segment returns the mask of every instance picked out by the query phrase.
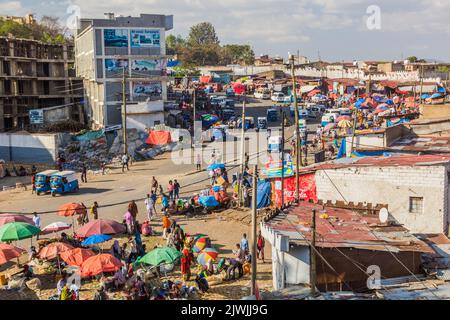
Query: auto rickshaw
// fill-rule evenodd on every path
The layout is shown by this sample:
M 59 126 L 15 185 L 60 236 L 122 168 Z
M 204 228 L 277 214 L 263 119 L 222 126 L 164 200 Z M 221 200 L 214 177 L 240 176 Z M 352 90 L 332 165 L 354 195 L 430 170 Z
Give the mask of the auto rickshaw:
M 77 179 L 75 171 L 62 171 L 56 173 L 51 176 L 50 180 L 51 192 L 52 196 L 56 196 L 56 194 L 62 194 L 70 192 L 75 192 L 79 190 L 79 183 Z
M 35 182 L 35 186 L 36 194 L 39 195 L 42 193 L 46 193 L 50 191 L 51 191 L 50 180 L 51 176 L 59 171 L 56 170 L 47 170 L 36 174 Z

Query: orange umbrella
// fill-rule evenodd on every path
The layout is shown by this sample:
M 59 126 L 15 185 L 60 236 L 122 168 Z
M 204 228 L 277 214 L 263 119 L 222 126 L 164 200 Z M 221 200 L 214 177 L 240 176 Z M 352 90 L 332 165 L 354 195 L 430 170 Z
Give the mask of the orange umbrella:
M 59 242 L 55 242 L 48 245 L 41 249 L 39 253 L 39 257 L 42 259 L 52 259 L 58 257 L 59 254 L 66 251 L 73 249 L 73 246 L 70 245 L 65 243 Z
M 7 262 L 12 259 L 16 258 L 23 254 L 26 251 L 22 249 L 11 245 L 2 243 L 1 245 L 0 243 L 0 265 L 1 265 Z
M 59 207 L 57 214 L 60 216 L 66 216 L 64 217 L 73 216 L 77 214 L 84 214 L 87 212 L 85 207 L 83 205 L 76 203 L 67 203 L 69 204 L 65 204 Z
M 95 256 L 95 253 L 88 249 L 80 248 L 77 248 L 62 252 L 60 255 L 61 259 L 69 265 L 73 266 L 77 266 L 79 267 L 88 259 L 93 256 Z
M 99 274 L 109 272 L 114 272 L 118 270 L 123 264 L 116 258 L 110 254 L 100 254 L 91 257 L 86 260 L 81 266 L 81 276 L 85 277 L 98 275 Z

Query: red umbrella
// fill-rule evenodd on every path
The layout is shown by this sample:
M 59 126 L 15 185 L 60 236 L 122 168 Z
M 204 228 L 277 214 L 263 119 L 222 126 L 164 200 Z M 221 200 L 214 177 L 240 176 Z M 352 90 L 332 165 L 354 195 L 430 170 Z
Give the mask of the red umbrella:
M 123 264 L 116 258 L 110 254 L 100 254 L 91 257 L 86 260 L 81 266 L 80 272 L 82 277 L 94 276 L 103 273 L 110 272 L 114 272 L 118 270 Z
M 98 234 L 109 234 L 107 235 L 116 234 L 120 234 L 125 232 L 126 228 L 124 225 L 113 220 L 101 219 L 97 219 L 99 220 L 94 220 L 88 223 L 79 229 L 76 233 L 78 237 L 83 238 Z
M 12 259 L 16 258 L 23 254 L 26 251 L 22 249 L 11 245 L 2 243 L 1 245 L 0 243 L 0 265 L 1 265 L 7 262 Z
M 34 225 L 33 219 L 24 215 L 16 214 L 1 214 L 0 217 L 0 226 L 8 223 L 17 222 L 22 222 Z
M 70 245 L 65 243 L 59 242 L 55 242 L 48 245 L 41 249 L 39 253 L 39 257 L 42 259 L 52 259 L 58 257 L 59 254 L 66 251 L 73 249 L 73 246 Z
M 57 214 L 60 216 L 66 216 L 64 217 L 73 216 L 77 214 L 84 214 L 87 212 L 85 207 L 83 205 L 76 203 L 67 203 L 69 204 L 65 204 L 59 207 Z
M 95 256 L 95 253 L 88 249 L 80 248 L 76 248 L 61 253 L 60 256 L 62 260 L 68 264 L 68 265 L 81 267 L 82 264 L 88 259 L 93 256 Z

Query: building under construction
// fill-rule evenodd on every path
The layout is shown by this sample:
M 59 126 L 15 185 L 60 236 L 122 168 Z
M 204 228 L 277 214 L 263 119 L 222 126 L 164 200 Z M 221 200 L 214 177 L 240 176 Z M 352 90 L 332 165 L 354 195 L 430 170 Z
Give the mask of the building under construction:
M 83 102 L 83 81 L 75 76 L 73 45 L 58 45 L 48 44 L 33 40 L 7 37 L 0 37 L 0 131 L 5 131 L 17 129 L 27 129 L 30 124 L 29 111 L 35 109 L 41 109 L 53 107 L 69 108 L 68 117 L 74 121 L 84 122 L 82 100 Z

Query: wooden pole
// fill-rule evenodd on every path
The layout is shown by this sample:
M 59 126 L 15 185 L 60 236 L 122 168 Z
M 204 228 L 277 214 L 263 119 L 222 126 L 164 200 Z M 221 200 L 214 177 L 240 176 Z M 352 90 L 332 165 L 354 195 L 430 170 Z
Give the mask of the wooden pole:
M 284 208 L 285 201 L 284 196 L 284 154 L 285 134 L 285 114 L 283 110 L 282 113 L 282 120 L 281 125 L 282 129 L 281 154 L 281 208 Z
M 310 269 L 310 275 L 311 295 L 315 297 L 316 291 L 316 257 L 315 253 L 316 233 L 316 211 L 314 208 L 312 211 L 312 238 L 310 252 L 310 258 L 311 262 Z
M 242 203 L 243 194 L 242 190 L 243 182 L 243 177 L 245 169 L 245 112 L 246 100 L 244 95 L 244 97 L 242 107 L 242 115 L 241 119 L 242 119 L 241 123 L 242 127 L 241 134 L 241 165 L 240 172 L 241 176 L 239 178 L 239 187 L 238 191 L 239 205 L 240 207 Z
M 296 187 L 295 200 L 297 204 L 299 201 L 299 174 L 300 166 L 302 166 L 302 161 L 300 152 L 301 148 L 300 142 L 299 123 L 299 118 L 298 107 L 296 87 L 295 68 L 295 64 L 294 57 L 292 54 L 291 59 L 291 70 L 293 82 L 294 111 L 295 117 L 294 123 L 295 127 L 295 136 L 296 142 L 295 146 L 296 164 Z
M 126 93 L 126 69 L 124 65 L 123 69 L 122 90 L 122 108 L 123 136 L 124 150 L 124 154 L 128 155 L 127 134 L 127 114 Z
M 251 295 L 256 295 L 256 288 L 257 266 L 257 180 L 258 168 L 256 164 L 254 167 L 253 174 L 252 205 L 252 234 L 251 263 L 252 267 L 251 268 L 252 272 L 251 273 Z

